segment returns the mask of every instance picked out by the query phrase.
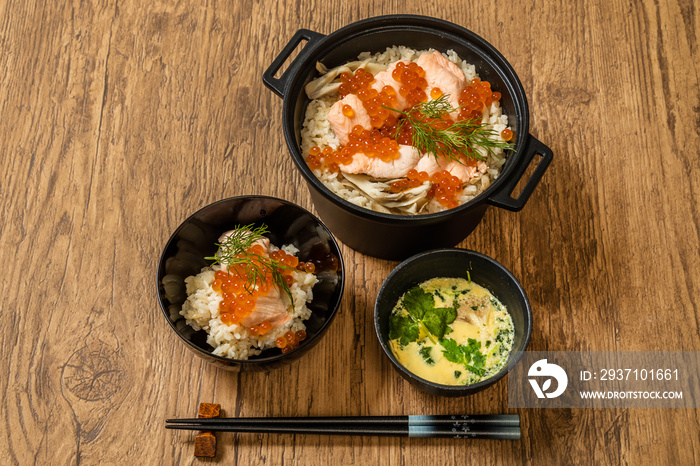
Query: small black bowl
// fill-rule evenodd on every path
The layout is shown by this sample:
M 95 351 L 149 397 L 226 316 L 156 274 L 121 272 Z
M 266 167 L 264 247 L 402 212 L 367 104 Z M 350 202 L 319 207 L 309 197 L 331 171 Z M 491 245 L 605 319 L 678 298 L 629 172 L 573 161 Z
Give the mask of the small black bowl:
M 470 395 L 480 391 L 494 384 L 506 374 L 521 358 L 528 344 L 532 329 L 532 316 L 530 304 L 523 288 L 511 273 L 500 263 L 478 252 L 463 249 L 447 248 L 424 252 L 411 257 L 403 262 L 392 271 L 382 285 L 375 304 L 375 329 L 382 348 L 394 367 L 405 379 L 418 388 L 434 395 L 454 397 Z M 427 280 L 438 277 L 459 278 L 468 278 L 468 272 L 471 280 L 489 290 L 507 309 L 512 318 L 515 332 L 514 344 L 506 365 L 500 372 L 489 378 L 475 384 L 455 386 L 435 383 L 419 377 L 405 369 L 394 356 L 389 345 L 389 316 L 401 296 L 411 288 Z
M 160 258 L 157 271 L 157 292 L 159 304 L 166 319 L 173 330 L 188 347 L 205 360 L 219 367 L 233 371 L 267 371 L 291 362 L 304 354 L 320 340 L 338 311 L 344 287 L 344 271 L 342 257 L 337 243 L 326 227 L 313 215 L 306 210 L 290 202 L 267 196 L 242 196 L 222 200 L 206 206 L 189 217 L 176 229 L 166 244 Z M 215 244 L 222 233 L 239 225 L 266 224 L 270 231 L 267 236 L 276 247 L 291 243 L 298 248 L 300 261 L 311 261 L 318 264 L 317 277 L 320 281 L 313 287 L 313 301 L 306 304 L 312 312 L 311 317 L 305 322 L 307 337 L 297 348 L 285 354 L 276 348 L 264 350 L 261 354 L 245 360 L 236 360 L 212 354 L 213 349 L 206 341 L 207 335 L 204 330 L 194 331 L 178 313 L 186 297 L 184 278 L 198 274 L 203 267 L 211 264 L 203 258 L 215 255 L 217 248 Z M 329 263 L 330 255 L 337 257 L 337 271 L 323 265 Z

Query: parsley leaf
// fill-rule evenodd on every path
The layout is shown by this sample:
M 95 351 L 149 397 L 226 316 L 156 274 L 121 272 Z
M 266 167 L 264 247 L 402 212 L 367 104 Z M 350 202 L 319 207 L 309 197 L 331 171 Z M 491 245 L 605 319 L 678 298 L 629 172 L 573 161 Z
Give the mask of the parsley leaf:
M 486 356 L 482 354 L 480 350 L 482 343 L 474 339 L 469 338 L 466 345 L 460 345 L 454 340 L 450 338 L 442 338 L 439 342 L 443 348 L 443 354 L 447 360 L 464 366 L 469 371 L 478 375 L 484 375 L 483 368 L 485 364 Z
M 460 364 L 464 362 L 464 357 L 463 353 L 459 350 L 459 346 L 456 341 L 450 338 L 448 338 L 439 340 L 440 345 L 444 348 L 443 350 L 443 354 L 448 361 Z
M 399 340 L 400 345 L 404 346 L 411 342 L 417 341 L 420 337 L 422 327 L 434 343 L 433 335 L 439 339 L 452 332 L 452 328 L 448 327 L 457 317 L 457 310 L 453 307 L 435 307 L 435 299 L 432 294 L 425 292 L 421 287 L 413 287 L 403 296 L 402 301 L 406 314 L 395 313 L 390 316 L 389 323 L 389 338 L 393 340 Z
M 435 308 L 430 311 L 426 312 L 423 320 L 421 320 L 430 333 L 438 338 L 442 338 L 446 334 L 447 325 L 451 323 L 455 320 L 457 313 L 454 308 Z
M 408 313 L 416 319 L 419 320 L 423 318 L 426 312 L 430 311 L 434 308 L 435 304 L 433 295 L 424 291 L 421 287 L 414 287 L 404 294 L 403 304 Z
M 416 322 L 409 317 L 396 314 L 391 314 L 389 321 L 389 338 L 392 340 L 398 339 L 401 346 L 404 346 L 411 342 L 418 340 L 420 332 L 419 322 Z

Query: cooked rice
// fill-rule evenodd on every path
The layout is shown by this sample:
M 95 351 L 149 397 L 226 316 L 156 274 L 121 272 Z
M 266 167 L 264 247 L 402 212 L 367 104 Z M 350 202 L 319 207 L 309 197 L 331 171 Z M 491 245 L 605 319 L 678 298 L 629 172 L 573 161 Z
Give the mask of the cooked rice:
M 275 340 L 289 331 L 295 332 L 306 329 L 303 321 L 308 320 L 312 311 L 305 305 L 313 299 L 312 289 L 318 281 L 314 274 L 295 270 L 291 275 L 295 282 L 289 287 L 295 306 L 288 302 L 289 298 L 282 292 L 282 299 L 287 302 L 289 315 L 293 318 L 284 324 L 274 328 L 264 335 L 255 336 L 250 334 L 245 326 L 235 324 L 230 326 L 222 322 L 219 313 L 219 304 L 223 299 L 221 294 L 213 290 L 212 286 L 216 271 L 221 270 L 221 266 L 217 264 L 212 267 L 205 267 L 197 276 L 190 276 L 185 279 L 187 299 L 183 304 L 180 314 L 194 330 L 204 329 L 208 334 L 207 343 L 215 348 L 213 354 L 234 359 L 242 360 L 261 353 L 265 349 L 275 347 Z M 281 248 L 289 254 L 295 254 L 299 251 L 292 245 L 286 245 Z M 278 250 L 275 246 L 270 243 L 270 251 Z
M 339 95 L 335 94 L 312 100 L 307 107 L 301 135 L 302 139 L 301 146 L 302 153 L 307 157 L 312 146 L 324 147 L 329 145 L 335 149 L 341 144 L 333 132 L 327 119 L 332 105 L 339 99 Z M 326 170 L 316 169 L 312 171 L 325 186 L 342 198 L 356 205 L 375 211 L 398 214 L 416 214 L 437 212 L 447 209 L 434 200 L 426 203 L 420 211 L 392 208 L 388 208 L 359 189 L 346 179 L 342 173 L 332 173 Z M 460 205 L 472 200 L 487 188 L 497 179 L 506 160 L 502 149 L 496 147 L 491 156 L 485 149 L 479 152 L 487 159 L 480 173 L 469 181 L 457 199 Z M 434 49 L 422 50 L 418 51 L 404 46 L 393 46 L 380 53 L 363 52 L 357 58 L 386 66 L 399 60 L 415 61 L 424 53 L 434 53 Z M 499 134 L 508 127 L 508 116 L 503 114 L 499 102 L 494 102 L 489 109 L 489 114 L 482 121 L 487 122 L 495 134 L 492 138 L 505 142 Z M 448 50 L 444 56 L 455 64 L 464 72 L 467 82 L 479 77 L 474 66 L 461 59 L 453 50 Z M 374 180 L 375 188 L 389 193 L 389 183 L 384 180 Z

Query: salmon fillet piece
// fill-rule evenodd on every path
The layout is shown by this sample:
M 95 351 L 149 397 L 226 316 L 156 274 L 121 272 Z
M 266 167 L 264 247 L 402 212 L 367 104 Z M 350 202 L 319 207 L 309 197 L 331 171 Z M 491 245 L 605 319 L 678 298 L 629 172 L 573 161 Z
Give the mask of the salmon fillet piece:
M 384 162 L 377 157 L 369 157 L 360 153 L 353 154 L 353 161 L 348 165 L 339 164 L 340 172 L 351 174 L 366 174 L 376 178 L 384 178 L 388 179 L 395 178 L 404 177 L 410 169 L 414 168 L 421 158 L 421 154 L 415 147 L 406 145 L 399 145 L 399 158 L 388 162 Z
M 277 286 L 271 286 L 268 294 L 257 298 L 255 303 L 255 307 L 251 313 L 241 320 L 241 324 L 247 327 L 251 327 L 259 324 L 264 321 L 269 320 L 273 328 L 285 323 L 291 319 L 287 311 L 287 307 Z
M 426 94 L 430 95 L 431 90 L 435 87 L 439 88 L 443 94 L 449 94 L 448 100 L 453 107 L 459 107 L 459 95 L 461 91 L 467 84 L 465 75 L 457 65 L 446 58 L 438 51 L 428 54 L 422 54 L 415 62 L 425 70 L 425 78 L 428 84 Z M 451 116 L 454 120 L 459 112 L 452 112 Z
M 446 170 L 453 176 L 458 177 L 464 184 L 481 173 L 482 174 L 486 172 L 487 166 L 484 162 L 464 157 L 461 158 L 461 163 L 457 161 L 448 159 L 442 156 L 435 157 L 431 154 L 424 154 L 414 168 L 419 172 L 424 171 L 431 175 L 439 171 Z
M 328 115 L 327 119 L 333 131 L 339 140 L 340 144 L 347 145 L 349 141 L 349 135 L 355 125 L 359 125 L 368 130 L 372 129 L 370 118 L 361 101 L 355 94 L 348 94 L 347 96 L 333 104 Z M 352 117 L 348 117 L 342 113 L 343 105 L 348 105 L 353 108 L 354 114 Z

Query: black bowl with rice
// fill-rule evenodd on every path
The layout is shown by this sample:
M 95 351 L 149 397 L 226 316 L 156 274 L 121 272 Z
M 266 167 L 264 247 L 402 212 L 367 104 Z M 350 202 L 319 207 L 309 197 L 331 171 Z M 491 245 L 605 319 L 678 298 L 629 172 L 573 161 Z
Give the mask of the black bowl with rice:
M 266 371 L 288 363 L 302 356 L 320 340 L 338 311 L 344 287 L 344 273 L 342 257 L 337 244 L 330 232 L 313 214 L 290 202 L 266 196 L 242 196 L 222 200 L 206 206 L 189 217 L 177 228 L 165 245 L 158 264 L 157 277 L 157 296 L 162 312 L 171 328 L 185 344 L 199 356 L 218 367 L 234 371 Z M 223 302 L 225 294 L 214 284 L 216 273 L 223 268 L 210 259 L 215 256 L 224 232 L 244 226 L 264 226 L 268 230 L 262 239 L 273 255 L 293 256 L 295 268 L 287 267 L 289 299 L 280 287 L 278 293 L 267 292 L 270 303 L 274 299 L 287 306 L 281 308 L 282 319 L 268 317 L 271 306 L 264 308 L 268 314 L 254 321 L 251 311 L 246 312 L 248 321 L 229 323 Z M 285 350 L 276 346 L 276 341 L 288 332 L 305 336 Z M 274 322 L 273 328 L 261 330 L 265 318 Z M 263 308 L 258 300 L 254 309 Z
M 453 246 L 470 234 L 477 226 L 489 205 L 516 211 L 522 209 L 538 183 L 552 158 L 552 152 L 528 133 L 529 112 L 524 89 L 513 69 L 499 52 L 479 36 L 460 26 L 441 20 L 422 16 L 394 15 L 367 19 L 349 25 L 327 36 L 303 29 L 298 31 L 264 74 L 263 82 L 283 99 L 283 127 L 286 140 L 293 159 L 306 181 L 313 201 L 319 215 L 340 240 L 362 253 L 381 258 L 399 260 L 429 248 Z M 317 63 L 328 69 L 354 61 L 369 54 L 379 54 L 396 45 L 419 51 L 433 49 L 447 56 L 455 56 L 474 67 L 476 74 L 501 93 L 500 107 L 503 115 L 514 132 L 513 147 L 505 161 L 472 196 L 466 197 L 458 207 L 416 215 L 398 215 L 390 212 L 372 210 L 372 206 L 360 205 L 317 176 L 307 163 L 308 145 L 303 139 L 307 109 L 311 101 L 304 88 L 318 76 Z M 280 78 L 273 77 L 301 40 L 309 41 Z M 525 171 L 537 155 L 537 166 L 517 198 L 511 197 L 512 191 L 524 175 Z

